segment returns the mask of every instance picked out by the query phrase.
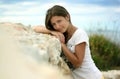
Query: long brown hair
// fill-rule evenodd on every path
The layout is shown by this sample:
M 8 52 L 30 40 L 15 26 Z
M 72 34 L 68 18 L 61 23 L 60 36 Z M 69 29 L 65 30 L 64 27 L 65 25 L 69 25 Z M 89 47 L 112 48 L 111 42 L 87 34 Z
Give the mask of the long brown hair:
M 49 9 L 48 10 L 46 14 L 45 23 L 46 28 L 50 30 L 55 30 L 51 24 L 51 22 L 50 21 L 53 16 L 61 16 L 66 17 L 68 14 L 70 18 L 70 15 L 68 11 L 62 6 L 58 5 L 56 5 L 51 8 Z M 71 24 L 71 20 L 69 18 L 69 20 Z

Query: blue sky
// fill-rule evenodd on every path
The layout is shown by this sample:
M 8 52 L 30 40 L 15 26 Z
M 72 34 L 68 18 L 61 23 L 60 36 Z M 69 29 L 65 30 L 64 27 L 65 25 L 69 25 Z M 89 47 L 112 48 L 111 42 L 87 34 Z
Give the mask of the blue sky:
M 0 22 L 8 22 L 19 23 L 23 23 L 25 25 L 33 25 L 31 26 L 38 25 L 44 25 L 45 15 L 46 12 L 48 8 L 52 7 L 53 5 L 58 4 L 63 6 L 70 12 L 72 21 L 73 24 L 78 27 L 81 27 L 88 30 L 89 29 L 95 29 L 93 28 L 100 29 L 111 29 L 118 28 L 120 24 L 120 0 L 0 0 Z

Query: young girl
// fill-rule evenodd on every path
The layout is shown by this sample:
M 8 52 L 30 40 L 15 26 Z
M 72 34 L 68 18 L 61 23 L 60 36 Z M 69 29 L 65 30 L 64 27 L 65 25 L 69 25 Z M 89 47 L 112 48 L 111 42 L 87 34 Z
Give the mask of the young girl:
M 62 51 L 63 49 L 63 54 L 61 55 L 64 59 L 68 65 L 72 72 L 74 79 L 103 79 L 102 74 L 98 68 L 96 66 L 91 56 L 90 51 L 89 44 L 89 40 L 88 36 L 85 31 L 79 28 L 78 28 L 71 23 L 70 15 L 67 10 L 63 7 L 58 5 L 56 5 L 46 11 L 48 12 L 46 14 L 45 24 L 46 28 L 44 27 L 36 27 L 33 29 L 37 32 L 45 33 L 54 35 L 55 36 L 61 41 Z

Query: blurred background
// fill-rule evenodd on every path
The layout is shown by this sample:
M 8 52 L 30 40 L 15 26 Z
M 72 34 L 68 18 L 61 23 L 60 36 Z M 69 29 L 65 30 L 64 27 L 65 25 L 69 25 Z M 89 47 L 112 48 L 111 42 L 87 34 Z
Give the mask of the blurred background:
M 120 26 L 120 0 L 0 0 L 0 23 L 7 22 L 17 23 L 21 23 L 26 26 L 44 25 L 45 17 L 46 12 L 48 8 L 52 7 L 54 5 L 58 4 L 64 6 L 69 12 L 71 16 L 72 23 L 79 28 L 79 27 L 85 29 L 88 34 L 90 37 L 90 45 L 93 58 L 98 67 L 102 70 L 106 70 L 115 69 L 119 70 L 120 68 Z

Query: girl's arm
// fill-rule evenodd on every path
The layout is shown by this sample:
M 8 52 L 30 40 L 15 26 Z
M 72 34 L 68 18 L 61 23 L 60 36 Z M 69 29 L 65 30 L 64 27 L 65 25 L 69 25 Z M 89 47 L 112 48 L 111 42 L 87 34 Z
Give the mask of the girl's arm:
M 74 66 L 75 67 L 77 68 L 80 67 L 83 61 L 85 53 L 85 49 L 86 43 L 84 42 L 82 43 L 81 43 L 75 46 L 75 53 L 72 53 L 63 42 L 61 45 L 62 45 L 62 49 L 65 55 L 68 59 Z
M 65 43 L 65 38 L 63 34 L 59 32 L 55 31 L 48 30 L 45 26 L 35 26 L 34 25 L 33 30 L 38 33 L 50 34 L 56 37 L 63 43 Z
M 51 31 L 49 30 L 44 26 L 34 26 L 33 29 L 35 32 L 40 33 L 51 34 Z

